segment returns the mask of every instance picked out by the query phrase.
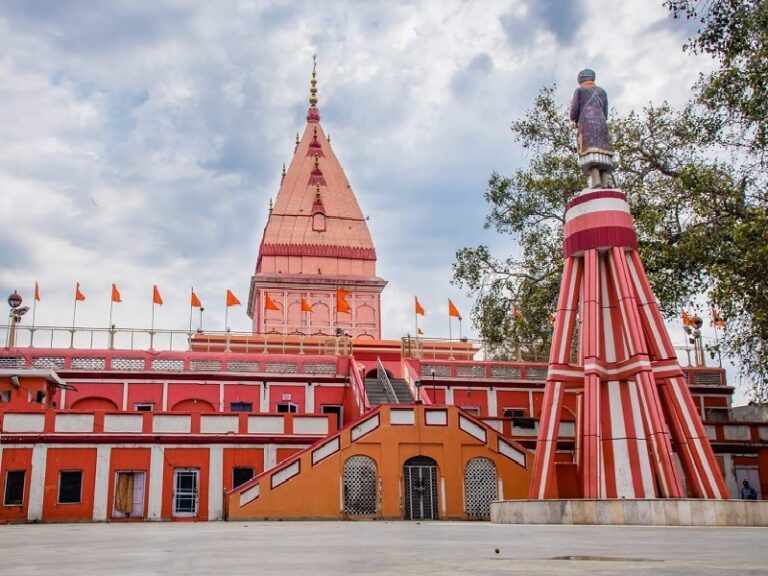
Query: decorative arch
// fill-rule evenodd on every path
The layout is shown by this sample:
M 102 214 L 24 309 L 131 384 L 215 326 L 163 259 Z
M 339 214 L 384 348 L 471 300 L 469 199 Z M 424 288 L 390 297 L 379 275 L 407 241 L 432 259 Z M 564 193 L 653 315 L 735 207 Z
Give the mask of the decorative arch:
M 498 489 L 496 466 L 492 460 L 482 457 L 476 457 L 467 461 L 465 469 L 465 493 L 466 513 L 468 517 L 484 519 L 490 518 L 490 503 L 497 499 Z
M 376 313 L 374 308 L 367 304 L 362 304 L 356 308 L 356 313 L 355 320 L 357 325 L 366 325 L 370 326 L 375 325 Z
M 104 397 L 92 396 L 87 397 L 76 400 L 69 408 L 79 410 L 94 410 L 117 411 L 120 409 L 113 400 Z
M 403 480 L 404 510 L 405 519 L 412 520 L 429 520 L 438 518 L 438 490 L 437 485 L 438 469 L 436 461 L 429 457 L 420 455 L 407 459 L 403 466 Z
M 215 412 L 217 411 L 213 404 L 207 400 L 203 399 L 193 398 L 183 400 L 175 404 L 171 409 L 172 412 L 197 412 L 204 413 Z
M 356 455 L 348 458 L 344 464 L 344 482 L 343 487 L 344 513 L 351 516 L 374 515 L 378 513 L 378 499 L 376 462 L 370 457 L 363 455 Z

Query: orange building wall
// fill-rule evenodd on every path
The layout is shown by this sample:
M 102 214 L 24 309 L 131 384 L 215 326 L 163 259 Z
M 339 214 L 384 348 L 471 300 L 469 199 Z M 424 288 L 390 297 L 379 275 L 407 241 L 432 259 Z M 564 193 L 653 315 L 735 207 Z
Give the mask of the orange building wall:
M 459 409 L 448 408 L 448 425 L 424 425 L 424 406 L 415 406 L 417 425 L 389 425 L 390 407 L 384 406 L 376 410 L 383 423 L 376 429 L 352 443 L 350 427 L 339 432 L 341 450 L 312 466 L 312 448 L 302 452 L 285 465 L 289 466 L 296 460 L 300 463 L 301 473 L 271 490 L 271 471 L 227 495 L 227 513 L 229 519 L 263 518 L 342 518 L 341 490 L 344 462 L 353 455 L 367 455 L 375 460 L 381 484 L 381 518 L 402 518 L 402 474 L 404 461 L 413 456 L 422 455 L 434 458 L 438 466 L 438 503 L 445 501 L 445 513 L 439 503 L 440 518 L 464 518 L 464 467 L 469 459 L 475 457 L 487 457 L 495 463 L 498 478 L 502 478 L 503 492 L 499 497 L 505 499 L 527 497 L 530 478 L 531 452 L 526 452 L 528 468 L 524 468 L 489 447 L 497 445 L 498 433 L 485 426 L 487 442 L 483 443 L 459 428 Z M 240 494 L 258 483 L 260 487 L 260 497 L 240 507 Z
M 113 519 L 115 483 L 116 474 L 118 471 L 135 472 L 144 472 L 144 508 L 142 512 L 142 518 L 146 518 L 149 498 L 149 479 L 151 452 L 150 448 L 112 448 L 110 461 L 109 476 L 107 480 L 108 484 L 107 519 L 116 520 L 128 521 L 137 519 Z
M 173 512 L 174 468 L 196 468 L 200 470 L 198 478 L 199 482 L 198 491 L 199 496 L 198 505 L 198 514 L 196 518 L 188 518 L 188 520 L 208 520 L 209 453 L 209 449 L 165 449 L 165 456 L 163 476 L 162 518 L 173 518 Z M 185 520 L 185 518 L 178 518 L 178 520 Z
M 223 472 L 224 476 L 223 485 L 225 491 L 230 491 L 233 487 L 233 469 L 236 467 L 250 467 L 254 468 L 254 476 L 264 472 L 264 453 L 263 449 L 246 449 L 228 448 L 224 450 L 223 461 Z
M 91 520 L 93 516 L 93 505 L 96 459 L 96 448 L 50 448 L 47 452 L 47 459 L 43 503 L 43 518 L 49 521 L 66 521 Z M 61 471 L 69 471 L 72 470 L 82 470 L 81 501 L 76 504 L 58 504 L 59 476 Z
M 4 499 L 0 501 L 0 521 L 25 521 L 27 518 L 31 481 L 31 473 L 32 449 L 28 448 L 5 448 L 2 453 L 2 466 L 0 469 L 0 498 Z M 22 506 L 4 506 L 6 473 L 12 470 L 26 470 L 25 479 L 23 502 Z

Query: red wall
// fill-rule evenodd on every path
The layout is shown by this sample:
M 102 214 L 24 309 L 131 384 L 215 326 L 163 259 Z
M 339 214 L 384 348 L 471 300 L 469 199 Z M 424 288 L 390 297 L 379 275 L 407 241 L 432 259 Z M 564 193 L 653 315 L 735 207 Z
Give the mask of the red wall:
M 249 449 L 225 448 L 223 458 L 224 477 L 223 484 L 225 492 L 233 488 L 233 467 L 250 467 L 254 468 L 254 475 L 257 475 L 264 471 L 264 458 L 263 449 L 258 448 Z
M 253 412 L 256 413 L 260 411 L 260 404 L 262 391 L 262 387 L 259 385 L 226 384 L 224 392 L 224 411 L 230 411 L 230 404 L 234 402 L 248 402 L 253 404 Z
M 189 518 L 189 520 L 207 520 L 208 516 L 209 455 L 209 449 L 169 449 L 165 449 L 165 454 L 163 486 L 162 518 L 173 518 L 174 468 L 199 468 L 198 505 L 198 518 Z M 186 518 L 177 518 L 178 521 Z
M 277 403 L 283 403 L 290 402 L 298 405 L 298 413 L 305 413 L 305 390 L 303 386 L 279 385 L 277 384 L 273 385 L 271 383 L 268 387 L 269 393 L 269 402 L 270 412 L 277 412 Z M 291 399 L 283 399 L 283 394 L 290 394 Z
M 524 409 L 526 412 L 525 416 L 530 416 L 529 411 L 529 396 L 528 392 L 520 391 L 508 391 L 497 389 L 497 412 L 496 416 L 502 417 L 504 408 Z
M 47 461 L 43 502 L 43 519 L 48 520 L 72 521 L 79 520 L 91 520 L 93 515 L 93 505 L 96 459 L 96 448 L 50 448 L 47 452 Z M 59 474 L 61 470 L 82 470 L 81 502 L 76 504 L 58 504 Z
M 177 407 L 180 402 L 187 400 L 199 399 L 207 401 L 216 410 L 218 410 L 219 402 L 219 385 L 191 384 L 190 383 L 180 384 L 169 383 L 168 388 L 168 396 L 167 403 L 169 411 L 190 411 L 190 408 L 185 408 Z
M 454 405 L 462 407 L 467 407 L 474 406 L 479 407 L 481 416 L 488 416 L 487 389 L 482 388 L 480 389 L 471 390 L 463 389 L 454 389 L 453 395 L 454 401 Z
M 112 410 L 122 408 L 123 383 L 105 383 L 88 381 L 90 382 L 71 382 L 78 389 L 75 391 L 67 391 L 66 396 L 66 405 L 61 408 L 70 408 L 80 400 L 88 398 L 104 398 L 109 400 L 114 403 L 114 407 L 107 407 L 103 405 L 97 408 L 94 403 L 93 408 Z M 77 409 L 92 409 L 93 406 L 86 404 L 77 406 Z
M 150 448 L 112 448 L 111 453 L 110 470 L 108 480 L 107 518 L 114 521 L 112 514 L 114 506 L 114 496 L 116 472 L 121 471 L 125 471 L 144 472 L 145 489 L 144 490 L 144 509 L 141 517 L 146 518 L 149 497 L 149 477 L 151 454 Z M 139 520 L 135 519 L 122 518 L 121 521 L 134 520 Z
M 0 501 L 0 521 L 23 521 L 27 519 L 31 481 L 31 468 L 32 448 L 4 448 L 2 455 L 2 466 L 0 469 L 0 498 L 4 499 Z M 10 470 L 26 470 L 23 502 L 23 506 L 4 506 L 6 472 Z
M 162 394 L 163 386 L 159 383 L 130 383 L 128 387 L 128 411 L 133 411 L 135 403 L 154 403 L 156 411 L 162 411 Z

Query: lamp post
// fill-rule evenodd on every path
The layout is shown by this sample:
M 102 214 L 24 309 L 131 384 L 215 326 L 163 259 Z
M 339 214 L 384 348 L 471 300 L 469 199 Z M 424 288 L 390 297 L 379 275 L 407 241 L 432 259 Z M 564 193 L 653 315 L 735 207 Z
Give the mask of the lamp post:
M 8 349 L 15 347 L 16 337 L 16 326 L 21 320 L 22 316 L 30 310 L 28 306 L 21 307 L 23 300 L 19 292 L 15 290 L 7 299 L 10 308 L 9 315 L 9 328 L 6 346 Z

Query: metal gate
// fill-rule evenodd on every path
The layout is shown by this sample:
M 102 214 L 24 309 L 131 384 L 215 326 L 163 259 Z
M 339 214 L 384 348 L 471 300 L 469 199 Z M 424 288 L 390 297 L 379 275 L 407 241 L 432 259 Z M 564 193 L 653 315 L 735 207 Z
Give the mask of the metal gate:
M 495 465 L 489 458 L 473 458 L 468 461 L 465 470 L 465 495 L 467 516 L 475 518 L 490 518 L 490 503 L 497 499 L 497 479 Z
M 344 465 L 344 514 L 349 515 L 375 515 L 377 511 L 377 481 L 375 461 L 370 457 L 359 455 L 348 458 Z
M 437 465 L 433 459 L 423 456 L 417 456 L 405 461 L 403 472 L 404 486 L 404 505 L 405 519 L 424 520 L 438 519 L 437 501 L 438 497 L 437 488 Z

